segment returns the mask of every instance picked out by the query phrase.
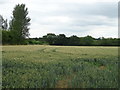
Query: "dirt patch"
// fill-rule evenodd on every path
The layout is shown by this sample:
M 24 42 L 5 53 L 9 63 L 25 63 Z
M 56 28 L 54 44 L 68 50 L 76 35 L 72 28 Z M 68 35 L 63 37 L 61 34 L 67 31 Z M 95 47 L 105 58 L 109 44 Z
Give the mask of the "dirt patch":
M 67 88 L 68 86 L 68 80 L 59 80 L 56 85 L 56 88 Z
M 71 75 L 70 75 L 63 77 L 63 79 L 58 81 L 56 85 L 56 88 L 70 88 L 68 85 L 68 84 L 73 78 L 76 74 L 74 73 Z
M 106 68 L 105 66 L 100 66 L 99 69 L 102 70 Z

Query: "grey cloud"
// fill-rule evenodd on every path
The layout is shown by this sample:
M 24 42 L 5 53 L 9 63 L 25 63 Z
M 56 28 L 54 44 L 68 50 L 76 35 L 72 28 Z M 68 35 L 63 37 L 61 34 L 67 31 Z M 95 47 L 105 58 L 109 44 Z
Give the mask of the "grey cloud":
M 118 6 L 116 2 L 103 2 L 85 3 L 77 3 L 61 2 L 54 0 L 51 1 L 51 0 L 44 1 L 40 0 L 33 1 L 23 0 L 28 8 L 29 12 L 29 15 L 31 19 L 31 30 L 30 30 L 32 33 L 31 34 L 31 38 L 33 31 L 35 37 L 35 33 L 33 30 L 40 31 L 41 33 L 41 30 L 45 31 L 44 33 L 54 32 L 55 33 L 65 33 L 66 35 L 77 34 L 77 35 L 81 33 L 82 35 L 86 33 L 87 35 L 90 30 L 92 33 L 93 28 L 98 27 L 104 26 L 111 27 L 117 27 L 117 21 L 116 23 L 117 17 L 117 10 Z M 12 4 L 10 1 L 8 2 L 7 2 L 8 0 L 0 0 L 1 8 L 3 7 L 7 7 L 9 9 L 3 9 L 3 11 L 0 11 L 3 15 L 3 16 L 10 17 L 15 4 L 19 1 L 13 0 Z M 59 22 L 56 20 L 48 20 L 46 19 L 52 17 L 56 17 L 63 16 L 70 18 L 70 21 L 65 23 Z M 105 32 L 108 33 L 108 32 L 107 28 Z M 38 35 L 37 32 L 36 35 Z M 14 1 L 14 5 L 13 3 Z M 41 36 L 43 36 L 42 34 Z M 8 13 L 9 12 L 11 13 Z
M 47 25 L 56 24 L 56 22 L 54 22 L 44 21 L 44 18 L 54 16 L 65 16 L 69 17 L 74 20 L 70 25 L 84 26 L 89 25 L 112 25 L 110 26 L 114 25 L 113 26 L 117 23 L 115 23 L 114 22 L 114 20 L 110 21 L 112 20 L 107 21 L 109 22 L 104 22 L 104 20 L 100 19 L 99 19 L 95 16 L 101 16 L 109 18 L 109 19 L 116 19 L 117 17 L 117 3 L 98 3 L 86 4 L 82 4 L 72 3 L 74 4 L 68 3 L 61 3 L 56 5 L 60 6 L 58 7 L 60 8 L 54 11 L 48 12 L 36 12 L 37 14 L 36 16 L 40 17 L 38 18 L 40 22 L 40 24 Z M 82 18 L 84 19 L 82 20 L 82 21 L 78 19 Z M 87 18 L 88 19 L 87 21 L 83 20 L 86 19 Z M 52 5 L 51 3 L 49 6 Z M 111 22 L 112 22 L 113 22 L 112 24 Z
M 52 15 L 60 15 L 58 14 L 71 16 L 75 17 L 74 16 L 80 17 L 78 16 L 91 15 L 101 15 L 106 16 L 112 18 L 116 18 L 117 17 L 117 13 L 118 9 L 117 11 L 118 6 L 117 3 L 113 3 L 109 2 L 111 3 L 106 2 L 108 3 L 103 2 L 105 3 L 101 2 L 100 3 L 96 2 L 98 3 L 86 4 L 79 4 L 75 3 L 71 4 L 71 3 L 58 4 L 60 8 L 60 10 L 54 12 L 54 14 L 52 11 Z
M 0 3 L 1 4 L 5 4 L 7 2 L 5 0 L 1 0 Z
M 96 28 L 97 25 L 97 27 L 96 32 L 99 26 L 100 27 L 104 26 L 109 27 L 110 26 L 117 27 L 117 21 L 116 23 L 117 15 L 117 3 L 111 3 L 107 2 L 109 3 L 94 3 L 88 4 L 66 3 L 56 3 L 56 5 L 60 8 L 58 8 L 55 10 L 50 11 L 46 12 L 36 11 L 36 19 L 37 17 L 36 23 L 38 23 L 42 26 L 46 25 L 46 27 L 51 25 L 52 26 L 56 27 L 54 28 L 49 28 L 49 32 L 53 32 L 58 34 L 60 33 L 64 33 L 69 36 L 70 35 L 74 34 L 79 35 L 88 35 L 90 30 L 92 33 L 92 29 Z M 56 16 L 64 16 L 68 17 L 72 19 L 71 21 L 63 24 L 56 22 L 46 21 L 44 20 L 48 17 L 53 17 Z M 46 6 L 46 9 L 55 4 L 53 4 L 49 3 L 49 7 Z M 107 33 L 108 33 L 109 30 L 103 31 Z M 102 33 L 101 33 L 100 35 L 107 35 Z M 100 16 L 102 18 L 97 18 Z M 94 30 L 93 33 L 95 32 Z M 105 16 L 105 20 L 104 18 Z M 82 21 L 81 19 L 82 17 Z M 48 33 L 47 31 L 46 33 Z M 115 36 L 114 34 L 113 36 Z

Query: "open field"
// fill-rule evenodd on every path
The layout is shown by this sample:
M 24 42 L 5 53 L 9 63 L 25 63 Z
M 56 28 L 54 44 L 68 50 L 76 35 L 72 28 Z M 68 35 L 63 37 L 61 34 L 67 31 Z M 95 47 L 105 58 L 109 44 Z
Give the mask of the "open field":
M 45 88 L 43 87 L 52 88 L 77 88 L 75 87 L 84 88 L 110 88 L 114 88 L 118 87 L 118 47 L 96 47 L 90 46 L 92 47 L 86 46 L 87 47 L 79 46 L 51 46 L 29 45 L 21 46 L 23 45 L 19 46 L 3 46 L 2 49 L 2 62 L 3 66 L 2 71 L 3 74 L 2 79 L 2 87 L 5 88 Z

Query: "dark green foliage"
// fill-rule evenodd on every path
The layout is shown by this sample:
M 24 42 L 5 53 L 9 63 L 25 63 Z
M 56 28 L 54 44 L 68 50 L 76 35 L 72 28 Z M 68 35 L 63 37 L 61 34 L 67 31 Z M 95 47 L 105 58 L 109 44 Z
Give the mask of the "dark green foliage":
M 83 45 L 92 46 L 94 41 L 94 38 L 88 35 L 88 36 L 81 38 L 80 39 L 80 43 L 81 41 L 80 45 Z
M 57 45 L 72 46 L 116 46 L 120 45 L 119 43 L 120 39 L 118 38 L 100 38 L 96 39 L 91 36 L 87 35 L 89 36 L 83 37 L 77 37 L 76 35 L 70 36 L 72 37 L 67 37 L 63 34 L 56 35 L 52 33 L 50 33 L 48 34 L 44 36 L 43 35 L 43 39 L 41 38 L 43 40 L 47 42 L 51 45 Z
M 12 43 L 15 44 L 24 44 L 24 42 L 25 38 L 29 36 L 29 29 L 28 26 L 30 25 L 29 21 L 30 23 L 30 19 L 31 18 L 27 17 L 28 13 L 28 10 L 25 6 L 25 4 L 20 4 L 22 5 L 19 4 L 17 5 L 16 5 L 13 11 L 13 15 L 12 19 L 10 23 L 10 28 L 12 35 Z
M 43 39 L 49 43 L 50 45 L 54 45 L 56 40 L 56 35 L 52 33 L 48 33 L 47 35 L 43 36 Z
M 34 45 L 47 45 L 47 42 L 38 40 L 31 39 L 33 40 L 27 40 L 27 43 L 25 44 Z
M 11 41 L 12 38 L 11 33 L 9 30 L 2 30 L 1 34 L 2 32 L 2 44 L 12 44 Z
M 65 35 L 64 34 L 60 34 L 56 36 L 55 45 L 66 45 L 67 39 Z
M 114 45 L 112 46 L 116 45 L 119 45 L 119 41 L 120 39 L 107 38 L 106 40 L 106 38 L 102 38 L 101 40 L 100 38 L 100 45 L 105 46 Z
M 80 38 L 74 35 L 68 38 L 68 45 L 75 46 L 73 45 L 77 45 L 77 46 L 81 44 L 80 39 Z
M 74 35 L 70 37 L 67 37 L 63 34 L 56 35 L 51 33 L 48 34 L 44 36 L 42 37 L 44 38 L 28 38 L 24 39 L 26 38 L 21 38 L 22 42 L 21 40 L 21 43 L 16 41 L 16 43 L 22 44 L 26 44 L 35 45 L 35 44 L 42 45 L 46 45 L 44 44 L 49 45 L 47 44 L 51 45 L 55 45 L 70 46 L 118 46 L 120 45 L 119 41 L 120 43 L 120 39 L 118 38 L 100 38 L 96 39 L 90 36 L 82 37 L 78 37 Z M 2 42 L 3 40 L 3 44 L 15 44 L 14 41 L 14 40 L 18 40 L 17 39 L 13 37 L 13 31 L 11 30 L 12 31 L 7 30 L 3 30 L 5 31 L 2 31 L 3 35 L 2 39 L 3 38 Z M 20 39 L 19 37 L 18 39 Z

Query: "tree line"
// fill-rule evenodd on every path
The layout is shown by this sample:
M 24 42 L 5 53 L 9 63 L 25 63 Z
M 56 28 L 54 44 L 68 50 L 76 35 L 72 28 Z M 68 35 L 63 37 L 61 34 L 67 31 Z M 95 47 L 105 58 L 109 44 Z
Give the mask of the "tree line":
M 28 16 L 28 8 L 25 7 L 25 4 L 20 4 L 16 5 L 13 11 L 12 15 L 13 15 L 9 23 L 9 26 L 7 23 L 7 19 L 4 19 L 0 14 L 0 28 L 1 28 L 0 32 L 2 32 L 2 34 L 0 33 L 1 38 L 2 36 L 2 44 L 4 45 L 8 44 L 13 45 L 32 44 L 37 44 L 41 45 L 46 44 L 51 45 L 55 45 L 72 46 L 116 46 L 120 45 L 119 43 L 120 39 L 120 38 L 105 38 L 103 37 L 99 38 L 95 38 L 91 36 L 79 37 L 75 35 L 69 36 L 71 37 L 66 37 L 66 35 L 64 34 L 55 35 L 54 33 L 47 33 L 49 34 L 42 36 L 44 37 L 36 38 L 29 38 L 29 30 L 28 26 L 30 25 L 30 20 L 31 20 Z
M 66 35 L 64 34 L 55 35 L 54 33 L 47 33 L 49 34 L 42 36 L 44 37 L 36 38 L 31 38 L 27 39 L 27 43 L 30 44 L 41 44 L 39 45 L 43 44 L 54 45 L 69 46 L 119 46 L 120 44 L 119 42 L 120 40 L 119 38 L 105 38 L 103 37 L 99 38 L 95 38 L 91 36 L 88 35 L 84 37 L 79 37 L 75 35 L 69 36 L 71 37 L 66 37 Z
M 84 37 L 79 37 L 75 35 L 69 36 L 71 37 L 66 37 L 66 35 L 64 34 L 55 35 L 54 33 L 47 33 L 49 34 L 42 36 L 44 37 L 34 38 L 27 38 L 20 44 L 26 45 L 37 45 L 35 44 L 40 45 L 54 45 L 69 46 L 119 46 L 120 44 L 120 38 L 105 38 L 103 37 L 99 38 L 95 38 L 91 36 L 88 35 Z M 2 33 L 2 43 L 3 45 L 8 44 L 13 44 L 12 38 L 10 32 L 11 31 L 7 31 L 3 30 Z M 17 43 L 19 44 L 21 43 Z

